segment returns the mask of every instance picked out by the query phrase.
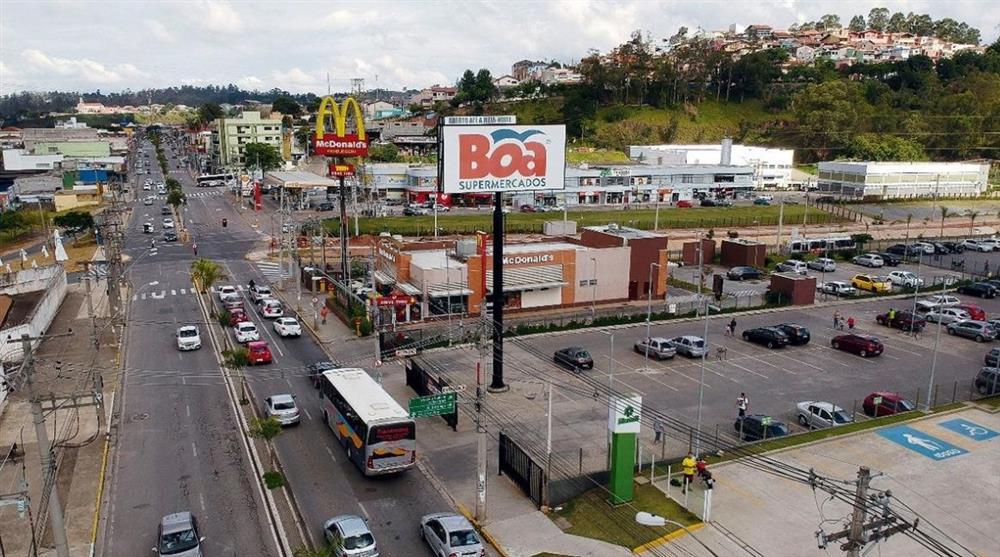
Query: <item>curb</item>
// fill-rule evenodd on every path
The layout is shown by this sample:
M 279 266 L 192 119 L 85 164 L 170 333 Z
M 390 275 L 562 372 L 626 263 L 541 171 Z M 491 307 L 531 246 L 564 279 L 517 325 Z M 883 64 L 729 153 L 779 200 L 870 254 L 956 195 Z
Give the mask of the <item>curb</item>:
M 478 523 L 465 506 L 456 502 L 456 505 L 460 513 L 472 524 L 473 524 L 487 542 L 503 557 L 510 557 L 509 555 L 503 547 L 486 529 L 485 525 Z
M 656 547 L 660 546 L 706 527 L 704 522 L 699 522 L 685 528 L 679 528 L 661 537 L 632 549 L 632 553 L 637 555 Z

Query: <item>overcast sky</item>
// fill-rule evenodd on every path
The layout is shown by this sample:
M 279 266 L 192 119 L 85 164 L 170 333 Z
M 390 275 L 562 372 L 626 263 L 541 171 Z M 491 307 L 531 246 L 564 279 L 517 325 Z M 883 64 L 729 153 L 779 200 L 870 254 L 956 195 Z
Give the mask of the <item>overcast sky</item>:
M 873 3 L 848 0 L 701 0 L 667 1 L 637 0 L 461 1 L 439 0 L 324 2 L 260 2 L 213 0 L 165 1 L 0 0 L 0 95 L 21 90 L 109 91 L 188 84 L 234 84 L 251 89 L 281 88 L 294 92 L 326 93 L 328 72 L 334 90 L 348 90 L 352 76 L 364 78 L 366 87 L 417 88 L 455 82 L 465 68 L 486 67 L 497 76 L 509 72 L 511 63 L 524 58 L 576 62 L 591 49 L 606 51 L 626 40 L 632 30 L 643 29 L 655 40 L 672 35 L 678 27 L 724 29 L 733 24 L 765 23 L 778 27 L 817 19 L 825 13 L 837 13 L 845 24 L 854 13 L 866 14 L 874 6 L 882 5 L 893 11 L 928 13 L 936 19 L 950 17 L 981 29 L 985 41 L 992 42 L 1000 31 L 1000 0 L 894 1 Z

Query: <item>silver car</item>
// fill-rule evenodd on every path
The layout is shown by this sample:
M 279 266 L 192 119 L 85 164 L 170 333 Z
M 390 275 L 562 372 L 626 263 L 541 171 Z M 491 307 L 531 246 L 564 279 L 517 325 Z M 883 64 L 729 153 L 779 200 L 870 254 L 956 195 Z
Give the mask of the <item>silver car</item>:
M 636 341 L 634 345 L 634 349 L 637 353 L 660 360 L 667 359 L 672 359 L 676 354 L 676 350 L 669 339 L 657 337 L 646 338 Z
M 300 423 L 300 413 L 295 401 L 295 396 L 288 394 L 280 394 L 267 397 L 264 402 L 264 412 L 267 417 L 276 419 L 282 425 L 292 425 Z
M 672 338 L 669 341 L 670 343 L 678 353 L 683 354 L 691 358 L 699 358 L 708 354 L 708 345 L 701 337 L 689 335 L 685 335 Z
M 480 557 L 485 556 L 485 549 L 478 535 L 470 522 L 464 516 L 448 513 L 437 513 L 423 516 L 420 522 L 420 536 L 428 545 L 435 556 Z
M 196 520 L 190 512 L 185 511 L 164 516 L 161 520 L 158 530 L 157 539 L 157 546 L 152 549 L 159 557 L 167 556 L 176 557 L 202 557 L 201 544 L 206 538 L 199 537 Z
M 854 422 L 853 417 L 843 409 L 829 402 L 811 401 L 804 401 L 797 404 L 798 423 L 804 427 L 815 429 L 834 427 Z
M 808 268 L 824 272 L 832 272 L 836 271 L 836 263 L 833 259 L 825 258 L 817 258 L 806 263 Z
M 947 330 L 948 334 L 961 336 L 974 339 L 978 342 L 985 342 L 996 338 L 997 333 L 993 326 L 984 321 L 966 320 L 951 322 L 947 326 Z
M 367 523 L 363 518 L 352 515 L 340 515 L 327 520 L 324 524 L 324 537 L 329 545 L 330 555 L 349 557 L 379 557 L 377 545 Z
M 929 311 L 924 317 L 926 321 L 931 322 L 945 324 L 945 325 L 959 321 L 971 320 L 971 316 L 963 310 L 950 307 L 945 307 Z
M 854 257 L 852 260 L 853 264 L 875 268 L 881 268 L 884 264 L 884 260 L 878 255 L 869 253 Z

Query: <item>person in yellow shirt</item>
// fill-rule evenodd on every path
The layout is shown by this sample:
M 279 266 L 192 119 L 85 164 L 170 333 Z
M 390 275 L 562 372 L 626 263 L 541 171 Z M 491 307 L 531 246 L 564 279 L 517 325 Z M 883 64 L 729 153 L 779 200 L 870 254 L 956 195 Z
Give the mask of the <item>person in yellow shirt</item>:
M 684 479 L 683 480 L 683 487 L 682 492 L 686 492 L 689 486 L 693 481 L 697 463 L 693 456 L 693 453 L 689 452 L 686 457 L 682 461 L 682 466 Z

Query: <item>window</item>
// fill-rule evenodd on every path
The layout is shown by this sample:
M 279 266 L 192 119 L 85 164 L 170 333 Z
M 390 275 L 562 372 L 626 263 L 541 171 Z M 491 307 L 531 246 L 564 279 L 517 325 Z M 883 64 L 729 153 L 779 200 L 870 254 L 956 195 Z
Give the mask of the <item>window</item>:
M 588 285 L 590 281 L 586 280 L 581 280 L 579 286 L 583 287 Z
M 589 281 L 589 285 L 593 286 L 597 284 L 597 279 L 590 279 Z

